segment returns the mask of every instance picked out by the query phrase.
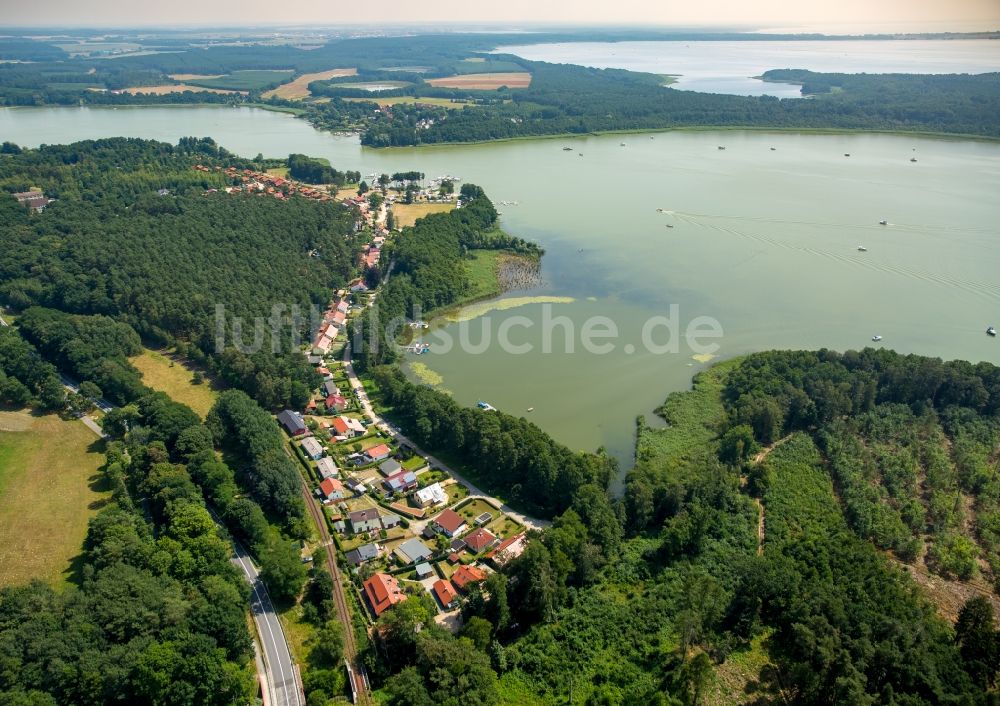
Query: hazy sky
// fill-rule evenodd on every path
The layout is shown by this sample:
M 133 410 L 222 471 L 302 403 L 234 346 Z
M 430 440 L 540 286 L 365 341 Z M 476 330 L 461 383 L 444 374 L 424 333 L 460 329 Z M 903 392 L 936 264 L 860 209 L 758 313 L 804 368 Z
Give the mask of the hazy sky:
M 298 0 L 289 3 L 272 0 L 239 0 L 235 2 L 215 2 L 203 0 L 171 0 L 165 2 L 126 0 L 37 0 L 33 2 L 1 1 L 0 25 L 131 26 L 157 24 L 242 25 L 261 23 L 338 25 L 346 22 L 376 25 L 380 22 L 521 23 L 539 22 L 632 25 L 738 25 L 764 29 L 814 29 L 834 32 L 891 31 L 1000 29 L 1000 0 L 611 0 L 523 0 L 444 2 L 404 0 Z

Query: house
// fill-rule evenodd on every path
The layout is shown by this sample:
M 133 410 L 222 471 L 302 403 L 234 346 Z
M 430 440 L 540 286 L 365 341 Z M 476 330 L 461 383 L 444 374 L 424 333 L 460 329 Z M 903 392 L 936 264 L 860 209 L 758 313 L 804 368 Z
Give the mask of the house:
M 333 322 L 338 326 L 342 326 L 346 321 L 346 316 L 345 312 L 339 310 L 334 313 L 333 318 Z
M 447 503 L 448 498 L 447 494 L 440 483 L 435 483 L 417 491 L 414 495 L 418 505 L 421 507 L 427 507 Z
M 391 450 L 389 446 L 385 444 L 379 444 L 368 449 L 365 453 L 369 460 L 369 462 L 379 461 L 386 458 L 391 454 Z
M 378 510 L 371 508 L 352 512 L 348 515 L 353 533 L 367 532 L 381 529 L 381 523 Z
M 394 576 L 382 573 L 376 573 L 363 584 L 365 594 L 376 616 L 379 616 L 394 604 L 401 602 L 406 598 Z
M 370 561 L 378 557 L 378 548 L 376 544 L 372 543 L 368 543 L 360 546 L 351 551 L 347 552 L 346 557 L 349 563 L 355 566 L 359 566 L 363 563 Z
M 424 579 L 434 574 L 434 571 L 430 564 L 425 562 L 423 562 L 416 565 L 415 569 L 416 575 L 418 579 Z
M 325 405 L 328 410 L 333 410 L 341 412 L 348 407 L 348 400 L 340 394 L 331 394 L 325 398 Z
M 328 380 L 323 384 L 322 388 L 324 395 L 328 396 L 332 395 L 336 395 L 340 393 L 339 389 L 336 383 L 332 380 Z
M 446 610 L 450 608 L 458 599 L 458 595 L 450 581 L 440 579 L 433 584 L 433 590 L 442 607 Z
M 353 478 L 347 478 L 346 485 L 350 490 L 359 495 L 361 495 L 367 492 L 367 487 L 361 480 Z
M 450 538 L 454 538 L 463 532 L 467 527 L 465 520 L 451 509 L 446 509 L 434 519 L 433 523 L 436 530 L 444 534 Z
M 497 566 L 502 566 L 521 555 L 526 548 L 527 540 L 525 533 L 521 533 L 503 541 L 486 556 Z
M 313 461 L 317 461 L 325 455 L 325 450 L 322 444 L 314 437 L 310 436 L 302 440 L 301 447 L 304 453 Z
M 451 541 L 449 545 L 449 549 L 453 552 L 460 552 L 465 549 L 467 545 L 464 539 L 456 538 Z
M 331 478 L 326 478 L 319 484 L 319 489 L 324 499 L 328 501 L 340 499 L 344 499 L 345 495 L 344 486 L 339 480 Z
M 305 408 L 306 413 L 314 414 L 318 406 L 316 400 L 310 399 Z
M 320 474 L 321 478 L 325 479 L 339 476 L 340 470 L 331 457 L 322 457 L 317 462 L 317 467 Z
M 348 302 L 344 300 L 340 300 L 336 306 L 336 311 L 345 314 L 348 312 L 349 306 Z
M 14 193 L 13 195 L 19 203 L 36 212 L 41 213 L 49 203 L 55 199 L 46 198 L 43 191 L 29 191 L 25 192 Z
M 363 424 L 358 420 L 350 417 L 340 416 L 333 419 L 332 426 L 336 436 L 346 437 L 350 438 L 364 435 L 366 430 Z
M 451 579 L 454 584 L 460 591 L 465 592 L 473 585 L 486 580 L 487 576 L 486 572 L 474 565 L 468 566 L 458 566 Z
M 398 546 L 395 551 L 396 555 L 406 564 L 416 562 L 420 562 L 424 561 L 433 555 L 433 551 L 417 538 L 411 538 Z
M 397 514 L 389 513 L 382 516 L 381 517 L 382 528 L 387 530 L 395 527 L 400 524 L 400 518 Z
M 298 436 L 306 433 L 307 429 L 304 420 L 301 415 L 292 410 L 283 410 L 277 417 L 278 421 L 285 429 L 290 436 Z
M 383 480 L 383 485 L 388 491 L 396 493 L 401 492 L 406 492 L 417 487 L 418 483 L 416 475 L 410 471 L 402 471 Z
M 397 461 L 393 459 L 388 459 L 379 464 L 379 471 L 386 477 L 392 476 L 398 473 L 402 470 L 401 464 Z
M 464 539 L 467 545 L 473 552 L 477 554 L 494 545 L 498 540 L 496 536 L 484 528 L 480 527 L 465 537 Z

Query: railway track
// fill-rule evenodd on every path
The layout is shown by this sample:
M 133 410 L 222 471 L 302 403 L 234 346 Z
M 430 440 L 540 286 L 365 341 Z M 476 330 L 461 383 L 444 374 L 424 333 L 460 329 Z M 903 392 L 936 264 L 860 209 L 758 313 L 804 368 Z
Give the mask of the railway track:
M 336 559 L 336 548 L 330 536 L 322 510 L 311 495 L 307 482 L 300 474 L 302 495 L 307 508 L 317 528 L 326 558 L 326 565 L 333 580 L 334 587 L 333 596 L 338 617 L 344 629 L 344 654 L 349 670 L 349 676 L 353 680 L 352 689 L 355 698 L 353 703 L 369 705 L 374 704 L 369 695 L 367 678 L 362 665 L 358 662 L 358 653 L 353 624 L 345 593 L 345 587 Z

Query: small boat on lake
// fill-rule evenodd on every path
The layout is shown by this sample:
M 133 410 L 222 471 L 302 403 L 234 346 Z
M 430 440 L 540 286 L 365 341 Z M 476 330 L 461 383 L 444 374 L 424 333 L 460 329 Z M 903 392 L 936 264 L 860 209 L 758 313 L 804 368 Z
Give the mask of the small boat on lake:
M 672 228 L 675 227 L 671 224 L 665 224 L 667 228 Z
M 534 407 L 530 407 L 525 411 L 529 412 L 529 413 L 534 411 Z
M 850 153 L 844 153 L 845 158 L 846 157 L 850 157 L 851 156 Z
M 882 340 L 883 337 L 880 335 L 874 335 L 871 340 L 874 342 L 878 342 Z
M 565 147 L 564 146 L 563 151 L 573 151 L 573 148 L 571 147 Z
M 727 148 L 724 146 L 718 146 L 717 150 L 724 150 Z
M 916 158 L 912 158 L 911 157 L 910 162 L 914 163 L 918 161 L 917 160 Z
M 860 244 L 857 248 L 858 251 L 861 252 L 867 252 L 867 248 L 864 246 L 860 246 Z
M 487 402 L 481 400 L 477 402 L 477 406 L 481 409 L 485 411 L 496 411 L 496 408 Z
M 770 147 L 770 151 L 776 151 L 776 148 L 774 147 Z
M 986 333 L 987 335 L 992 337 L 996 337 L 997 333 L 997 331 L 995 327 L 991 325 L 986 329 Z
M 879 225 L 886 226 L 888 225 L 887 220 L 884 219 L 879 221 Z
M 620 145 L 621 146 L 623 147 L 627 145 L 626 144 L 625 142 L 621 142 Z

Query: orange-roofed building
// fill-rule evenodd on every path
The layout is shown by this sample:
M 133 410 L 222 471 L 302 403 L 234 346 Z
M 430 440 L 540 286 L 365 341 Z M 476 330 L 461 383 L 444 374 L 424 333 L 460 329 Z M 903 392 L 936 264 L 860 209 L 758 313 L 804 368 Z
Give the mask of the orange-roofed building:
M 457 600 L 458 596 L 450 581 L 438 579 L 433 585 L 433 590 L 441 605 L 446 610 Z
M 472 584 L 478 583 L 486 580 L 487 574 L 482 569 L 477 566 L 460 566 L 454 573 L 450 579 L 459 590 L 466 592 Z
M 395 577 L 384 573 L 377 573 L 363 583 L 365 594 L 377 617 L 394 604 L 404 601 L 406 597 L 402 591 Z

